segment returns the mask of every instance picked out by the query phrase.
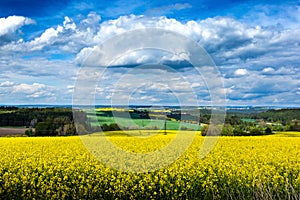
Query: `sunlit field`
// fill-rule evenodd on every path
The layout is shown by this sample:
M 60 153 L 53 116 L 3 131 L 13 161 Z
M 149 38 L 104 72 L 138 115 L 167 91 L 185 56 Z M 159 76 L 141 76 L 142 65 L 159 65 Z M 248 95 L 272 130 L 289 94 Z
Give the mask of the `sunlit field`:
M 116 199 L 300 199 L 300 138 L 281 135 L 254 137 L 220 137 L 214 149 L 203 159 L 198 156 L 204 138 L 198 133 L 192 145 L 181 157 L 168 167 L 153 172 L 141 173 L 131 173 L 121 172 L 107 167 L 90 154 L 82 143 L 80 137 L 76 136 L 70 137 L 43 137 L 29 138 L 25 137 L 7 138 L 0 138 L 0 199 Z M 174 137 L 175 132 L 165 135 L 161 133 L 153 137 L 137 138 L 129 137 L 120 132 L 107 134 L 110 141 L 129 151 L 144 152 L 153 151 L 169 143 Z M 147 131 L 137 132 L 132 135 L 147 135 Z M 93 138 L 104 137 L 96 134 Z
M 284 137 L 300 137 L 300 132 L 291 131 L 288 131 L 284 132 L 279 132 L 275 133 L 275 136 Z

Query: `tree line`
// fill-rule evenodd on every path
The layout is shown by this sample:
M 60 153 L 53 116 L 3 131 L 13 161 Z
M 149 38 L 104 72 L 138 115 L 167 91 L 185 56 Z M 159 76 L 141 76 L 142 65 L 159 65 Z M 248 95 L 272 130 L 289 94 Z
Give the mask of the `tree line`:
M 202 128 L 201 133 L 203 135 L 214 135 L 218 134 L 226 136 L 248 136 L 267 135 L 272 134 L 277 131 L 300 131 L 300 109 L 290 109 L 270 110 L 262 112 L 250 113 L 228 113 L 226 116 L 224 125 L 216 125 L 210 128 L 210 130 L 208 125 L 206 125 Z
M 87 116 L 85 112 L 81 111 L 77 111 L 73 112 L 71 108 L 22 108 L 8 107 L 7 109 L 4 107 L 0 107 L 0 126 L 13 126 L 11 127 L 19 126 L 23 126 L 27 128 L 25 134 L 29 136 L 45 136 L 68 135 L 77 135 L 77 130 L 75 126 L 73 115 L 75 114 L 80 120 L 79 121 L 84 123 L 78 123 L 77 127 L 82 133 L 89 132 L 87 131 L 90 127 L 89 124 L 85 123 L 87 120 Z

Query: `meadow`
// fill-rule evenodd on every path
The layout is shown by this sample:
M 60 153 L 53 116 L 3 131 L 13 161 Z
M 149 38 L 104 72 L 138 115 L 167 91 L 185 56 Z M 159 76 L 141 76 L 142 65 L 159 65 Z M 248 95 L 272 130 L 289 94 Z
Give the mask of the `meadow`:
M 153 114 L 147 119 L 139 117 L 140 116 L 133 117 L 129 115 L 127 116 L 118 116 L 118 115 L 130 114 L 122 109 L 110 108 L 102 108 L 100 109 L 96 109 L 96 113 L 97 117 L 92 117 L 91 111 L 87 111 L 87 116 L 89 119 L 89 123 L 93 126 L 101 126 L 105 124 L 109 125 L 110 124 L 117 124 L 124 129 L 132 129 L 157 130 L 164 129 L 165 121 L 163 118 L 166 118 L 166 116 L 161 114 Z M 167 119 L 166 122 L 166 129 L 169 130 L 197 130 L 202 128 L 198 124 L 198 122 L 191 123 L 191 121 L 187 122 L 182 121 L 178 121 L 174 119 Z M 106 113 L 112 111 L 118 112 L 116 117 Z M 153 110 L 157 112 L 161 110 Z
M 66 137 L 14 137 L 0 138 L 0 199 L 7 199 L 300 199 L 300 137 L 286 137 L 284 133 L 271 136 L 249 137 L 220 137 L 214 149 L 204 158 L 199 158 L 199 153 L 204 137 L 198 133 L 192 144 L 182 156 L 169 166 L 155 171 L 143 173 L 133 173 L 117 171 L 106 166 L 99 161 L 85 148 L 80 137 L 76 136 Z M 106 134 L 110 140 L 121 148 L 134 152 L 144 152 L 155 151 L 172 141 L 176 132 L 170 132 L 166 135 L 161 133 L 144 138 L 130 137 L 121 132 L 112 132 Z M 95 134 L 93 139 L 100 139 L 104 136 Z M 146 131 L 142 131 L 143 135 L 147 135 Z M 189 132 L 181 132 L 181 134 L 189 134 Z M 135 131 L 133 135 L 139 133 Z
M 122 127 L 127 127 L 133 129 L 143 129 L 150 130 L 157 129 L 155 130 L 163 129 L 165 120 L 153 119 L 133 119 L 117 117 L 105 117 L 101 116 L 101 118 L 96 119 L 99 121 L 91 122 L 92 126 L 97 125 L 109 124 L 116 123 Z M 166 121 L 166 129 L 169 130 L 188 129 L 192 130 L 196 130 L 199 128 L 197 124 L 194 124 L 177 121 Z

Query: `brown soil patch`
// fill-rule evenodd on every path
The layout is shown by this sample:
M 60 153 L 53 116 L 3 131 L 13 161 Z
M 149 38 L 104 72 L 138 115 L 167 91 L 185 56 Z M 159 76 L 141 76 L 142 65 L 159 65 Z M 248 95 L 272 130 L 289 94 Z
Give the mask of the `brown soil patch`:
M 28 128 L 0 128 L 0 136 L 20 136 L 24 135 L 24 134 L 27 129 Z

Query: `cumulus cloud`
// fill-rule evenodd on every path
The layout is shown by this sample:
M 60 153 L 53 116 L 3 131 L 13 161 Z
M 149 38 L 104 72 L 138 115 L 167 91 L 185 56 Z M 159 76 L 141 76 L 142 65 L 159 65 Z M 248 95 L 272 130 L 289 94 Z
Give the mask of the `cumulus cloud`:
M 57 92 L 55 87 L 40 83 L 17 83 L 10 81 L 6 81 L 1 83 L 0 84 L 0 92 L 2 103 L 18 103 L 22 104 L 27 103 L 54 103 L 56 99 L 59 92 Z
M 230 88 L 229 92 L 227 93 L 227 97 L 230 102 L 234 102 L 238 104 L 245 105 L 296 105 L 299 98 L 295 94 L 300 84 L 299 77 L 297 74 L 292 75 L 288 75 L 274 74 L 271 76 L 267 76 L 259 71 L 252 71 L 248 74 L 246 78 L 243 76 L 238 76 L 225 79 L 225 85 L 226 89 Z
M 263 74 L 268 75 L 291 75 L 296 73 L 296 70 L 294 68 L 290 67 L 281 67 L 275 70 L 275 69 L 271 67 L 266 67 L 268 68 L 264 68 L 262 72 Z
M 286 4 L 269 6 L 271 5 L 257 5 L 254 7 L 247 13 L 243 16 L 243 21 L 245 21 L 250 24 L 254 25 L 259 24 L 262 26 L 284 26 L 290 29 L 294 29 L 295 27 L 299 28 L 300 17 L 300 11 L 299 6 L 296 6 L 292 4 Z M 274 12 L 275 9 L 278 12 Z
M 14 85 L 15 83 L 10 81 L 6 81 L 1 83 L 0 82 L 0 87 L 10 87 Z
M 51 92 L 51 88 L 50 87 L 43 84 L 37 83 L 30 84 L 22 83 L 23 84 L 19 84 L 12 87 L 12 93 L 20 93 L 27 94 L 25 95 L 29 98 L 36 98 L 53 96 L 55 95 Z
M 268 68 L 264 68 L 262 72 L 265 73 L 274 73 L 275 72 L 274 68 L 270 67 L 266 67 Z
M 53 27 L 47 29 L 39 36 L 30 41 L 23 41 L 6 45 L 2 49 L 6 51 L 14 50 L 23 51 L 37 51 L 46 48 L 50 50 L 59 49 L 63 52 L 72 53 L 80 52 L 83 53 L 85 48 L 88 50 L 114 36 L 132 30 L 141 29 L 147 27 L 153 27 L 177 32 L 186 36 L 197 42 L 207 50 L 212 56 L 218 65 L 231 64 L 239 64 L 242 62 L 258 62 L 272 65 L 276 65 L 276 61 L 284 62 L 298 59 L 299 45 L 294 45 L 299 43 L 300 37 L 300 30 L 296 29 L 286 29 L 283 27 L 263 27 L 258 25 L 252 26 L 229 17 L 217 17 L 196 21 L 191 20 L 186 22 L 181 22 L 175 19 L 164 17 L 149 17 L 132 15 L 126 16 L 122 16 L 113 20 L 104 21 L 100 23 L 101 17 L 95 13 L 90 13 L 86 18 L 76 24 L 72 19 L 66 16 L 64 22 L 60 25 Z
M 41 36 L 30 42 L 28 44 L 29 47 L 33 47 L 29 50 L 42 50 L 44 46 L 48 46 L 52 45 L 55 41 L 55 40 L 58 36 L 63 30 L 63 27 L 58 25 L 56 29 L 52 28 L 47 29 Z
M 10 16 L 6 18 L 0 18 L 0 25 L 1 23 L 0 30 L 0 37 L 5 35 L 13 33 L 20 28 L 25 25 L 27 25 L 35 23 L 35 21 L 29 18 L 28 18 L 21 16 Z
M 153 18 L 131 15 L 129 16 L 122 16 L 115 20 L 109 20 L 102 23 L 101 22 L 99 31 L 92 37 L 81 37 L 89 39 L 85 42 L 91 45 L 98 45 L 109 38 L 127 31 L 149 27 L 153 27 L 160 28 L 177 32 L 186 36 L 197 42 L 207 50 L 215 60 L 218 65 L 230 63 L 240 64 L 242 62 L 270 62 L 273 66 L 276 62 L 271 55 L 276 54 L 276 60 L 281 59 L 281 62 L 285 62 L 293 57 L 294 61 L 298 56 L 299 46 L 294 46 L 300 38 L 298 30 L 273 29 L 268 27 L 263 27 L 257 26 L 253 27 L 242 23 L 234 19 L 226 17 L 220 17 L 210 18 L 199 21 L 189 21 L 185 23 L 180 22 L 174 19 L 170 19 L 165 17 L 151 17 Z M 289 36 L 294 35 L 292 39 Z M 285 50 L 289 47 L 289 51 Z
M 248 73 L 247 69 L 238 69 L 233 73 L 237 76 L 243 76 L 248 74 Z
M 0 46 L 0 65 L 2 72 L 0 77 L 3 81 L 0 84 L 3 92 L 5 87 L 13 87 L 19 94 L 22 88 L 29 93 L 22 94 L 37 96 L 42 94 L 35 92 L 28 92 L 34 88 L 39 91 L 44 86 L 31 84 L 21 86 L 12 82 L 14 80 L 6 77 L 13 76 L 19 78 L 35 78 L 34 82 L 39 82 L 38 77 L 43 76 L 54 83 L 53 79 L 74 80 L 76 73 L 76 65 L 82 64 L 90 54 L 98 45 L 119 34 L 129 31 L 151 27 L 173 31 L 186 36 L 205 48 L 212 57 L 224 75 L 226 88 L 225 89 L 229 94 L 230 101 L 238 102 L 242 99 L 250 103 L 254 103 L 260 99 L 266 102 L 271 102 L 275 99 L 279 103 L 288 98 L 292 101 L 297 101 L 295 95 L 299 95 L 300 79 L 299 74 L 300 30 L 296 24 L 292 30 L 290 23 L 287 27 L 282 23 L 279 27 L 275 24 L 255 24 L 228 17 L 216 17 L 199 20 L 192 20 L 184 22 L 163 16 L 159 17 L 151 17 L 131 15 L 118 17 L 117 19 L 102 21 L 100 16 L 93 12 L 79 22 L 67 16 L 63 19 L 61 24 L 48 28 L 33 39 L 8 42 Z M 161 63 L 172 61 L 180 63 L 183 59 L 188 59 L 188 55 L 178 56 L 154 52 L 139 52 L 135 51 L 124 55 L 114 62 L 118 65 L 139 64 L 161 60 Z M 7 20 L 11 17 L 0 19 L 5 20 L 7 25 L 0 27 L 0 34 L 8 35 L 15 32 L 24 25 L 33 23 L 33 21 L 26 18 L 11 19 L 9 24 Z M 185 69 L 180 72 L 185 74 L 189 80 L 196 80 L 190 83 L 200 93 L 205 90 L 203 84 L 198 83 L 197 77 L 187 70 L 184 65 L 178 66 Z M 103 93 L 102 100 L 112 95 L 104 91 L 114 76 L 118 76 L 123 69 L 119 69 L 106 76 L 108 80 L 99 92 Z M 63 87 L 56 86 L 72 93 L 71 81 L 65 81 Z M 172 9 L 183 9 L 188 8 L 189 4 L 174 4 Z M 51 61 L 52 54 L 62 55 L 63 59 L 55 62 Z M 178 83 L 177 92 L 183 92 L 186 87 Z M 131 43 L 137 43 L 136 38 L 126 42 Z M 287 90 L 281 90 L 283 84 Z M 155 100 L 160 98 L 152 95 Z M 157 84 L 157 88 L 164 89 Z M 279 84 L 274 84 L 275 79 Z M 271 90 L 263 90 L 263 87 Z M 107 87 L 107 91 L 112 88 Z
M 65 16 L 65 21 L 64 19 L 63 25 L 67 31 L 68 29 L 75 30 L 76 28 L 76 24 L 67 16 Z

